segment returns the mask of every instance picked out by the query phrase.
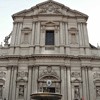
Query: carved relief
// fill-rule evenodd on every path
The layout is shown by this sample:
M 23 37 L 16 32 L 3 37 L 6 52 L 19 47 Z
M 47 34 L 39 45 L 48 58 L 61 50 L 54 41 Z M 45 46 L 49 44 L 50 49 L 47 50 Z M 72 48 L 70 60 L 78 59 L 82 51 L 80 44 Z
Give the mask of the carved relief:
M 56 6 L 51 4 L 50 2 L 48 5 L 45 5 L 40 8 L 39 13 L 41 14 L 45 13 L 50 14 L 55 14 L 53 13 L 57 14 L 61 14 L 60 8 Z
M 74 89 L 74 97 L 75 99 L 79 99 L 80 95 L 80 91 L 79 86 L 75 86 Z
M 96 96 L 98 97 L 99 96 L 100 98 L 100 86 L 96 86 Z
M 94 79 L 100 79 L 100 72 L 95 72 L 93 76 Z
M 18 72 L 17 75 L 17 77 L 18 75 L 17 80 L 22 80 L 22 79 L 26 81 L 27 81 L 28 73 L 28 72 L 21 71 L 23 72 Z
M 19 98 L 23 98 L 24 96 L 24 85 L 19 85 L 19 94 L 18 92 Z
M 81 73 L 79 72 L 72 72 L 71 75 L 71 77 L 78 78 L 80 78 L 81 77 Z

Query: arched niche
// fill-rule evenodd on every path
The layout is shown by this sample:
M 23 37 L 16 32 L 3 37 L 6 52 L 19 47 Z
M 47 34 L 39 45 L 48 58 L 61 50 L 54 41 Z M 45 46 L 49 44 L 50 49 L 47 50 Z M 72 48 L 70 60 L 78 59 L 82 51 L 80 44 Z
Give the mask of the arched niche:
M 51 74 L 48 74 L 44 75 L 40 77 L 39 76 L 38 83 L 38 92 L 47 92 L 56 93 L 60 93 L 60 88 L 61 82 L 60 78 L 56 75 Z

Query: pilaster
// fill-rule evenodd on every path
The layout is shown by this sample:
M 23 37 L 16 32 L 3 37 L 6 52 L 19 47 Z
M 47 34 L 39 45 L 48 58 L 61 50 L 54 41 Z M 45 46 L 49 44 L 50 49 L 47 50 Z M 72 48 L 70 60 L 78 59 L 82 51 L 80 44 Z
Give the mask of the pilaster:
M 71 67 L 69 66 L 67 66 L 67 89 L 68 95 L 67 93 L 68 97 L 68 100 L 71 100 Z
M 17 75 L 17 71 L 18 65 L 17 67 L 16 65 L 12 67 L 14 73 L 13 74 L 12 88 L 12 99 L 10 100 L 15 100 L 16 96 L 16 81 Z
M 21 35 L 22 23 L 19 23 L 19 30 L 17 38 L 18 36 L 17 40 L 18 38 L 18 45 L 20 45 Z
M 90 100 L 94 100 L 94 90 L 93 92 L 94 88 L 93 81 L 92 69 L 94 69 L 90 66 L 88 66 L 88 75 L 89 79 L 88 77 L 89 81 L 89 95 L 90 93 L 89 97 L 90 95 Z
M 13 28 L 11 41 L 11 46 L 14 46 L 15 44 L 15 39 L 17 27 L 17 23 L 13 23 Z
M 32 73 L 33 71 L 32 76 L 32 93 L 37 93 L 37 88 L 38 82 L 37 84 L 38 74 L 38 66 L 33 66 L 33 70 Z
M 5 87 L 4 94 L 5 92 L 4 97 L 6 100 L 10 100 L 9 99 L 10 93 L 9 95 L 10 89 L 10 85 L 11 77 L 10 79 L 11 75 L 11 72 L 12 66 L 7 66 L 7 72 L 5 84 Z
M 86 83 L 86 73 L 85 75 L 86 71 L 85 73 L 86 67 L 87 66 L 82 66 L 81 68 L 82 72 L 82 76 L 83 86 L 82 84 L 83 88 L 82 86 L 83 91 L 82 98 L 83 96 L 84 100 L 88 100 L 87 94 Z
M 87 29 L 86 23 L 83 23 L 84 36 L 85 42 L 85 46 L 88 47 L 89 47 L 89 42 Z
M 35 35 L 35 53 L 38 54 L 40 50 L 40 22 L 37 22 L 36 25 L 37 32 L 36 30 L 37 33 Z
M 64 23 L 60 22 L 60 53 L 63 54 L 64 52 L 64 44 L 63 31 L 63 24 Z
M 61 66 L 61 88 L 62 100 L 66 100 L 67 98 L 67 85 L 66 78 L 67 80 L 66 73 L 66 67 L 65 66 Z
M 31 99 L 30 96 L 32 89 L 32 69 L 33 65 L 29 65 L 28 68 L 28 74 L 29 72 L 28 77 L 28 87 L 27 91 L 28 89 L 27 94 L 27 100 L 30 100 Z

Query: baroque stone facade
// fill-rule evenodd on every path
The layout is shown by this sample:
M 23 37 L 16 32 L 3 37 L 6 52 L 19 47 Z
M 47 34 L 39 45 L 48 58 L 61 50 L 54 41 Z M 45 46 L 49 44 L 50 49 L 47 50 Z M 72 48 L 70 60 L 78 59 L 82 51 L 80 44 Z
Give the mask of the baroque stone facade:
M 14 20 L 12 32 L 7 36 L 6 36 L 4 41 L 6 45 L 0 47 L 0 100 L 31 100 L 30 95 L 33 93 L 46 92 L 60 94 L 62 95 L 62 100 L 100 100 L 100 49 L 95 47 L 89 43 L 87 28 L 87 21 L 88 17 L 87 15 L 75 10 L 73 10 L 66 6 L 52 0 L 48 0 L 48 1 L 38 4 L 35 6 L 17 13 L 12 16 L 13 20 Z M 8 40 L 11 39 L 10 45 Z

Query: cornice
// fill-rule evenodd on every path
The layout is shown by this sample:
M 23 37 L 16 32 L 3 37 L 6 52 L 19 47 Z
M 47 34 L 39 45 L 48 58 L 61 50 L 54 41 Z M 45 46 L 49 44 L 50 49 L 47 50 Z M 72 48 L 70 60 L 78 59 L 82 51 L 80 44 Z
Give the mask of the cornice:
M 70 59 L 74 59 L 85 60 L 89 59 L 87 60 L 100 60 L 100 57 L 98 56 L 81 56 L 83 55 L 75 56 L 71 55 L 59 54 L 35 54 L 31 55 L 24 55 L 26 56 L 18 55 L 8 55 L 2 56 L 1 54 L 0 59 L 16 59 L 14 58 L 19 59 L 37 59 L 40 58 L 38 59 L 45 58 L 57 58 Z

